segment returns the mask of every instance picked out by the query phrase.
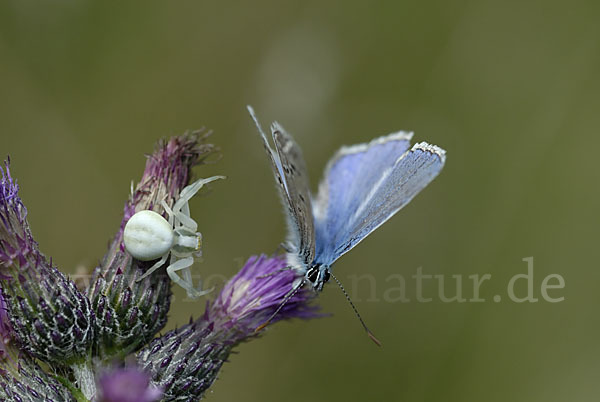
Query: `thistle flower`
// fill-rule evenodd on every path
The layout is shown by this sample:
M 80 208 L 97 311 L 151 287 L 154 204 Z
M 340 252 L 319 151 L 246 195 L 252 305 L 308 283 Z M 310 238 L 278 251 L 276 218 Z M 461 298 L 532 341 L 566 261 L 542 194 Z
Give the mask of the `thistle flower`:
M 262 255 L 251 257 L 244 266 L 224 287 L 216 299 L 207 309 L 203 319 L 214 324 L 220 331 L 230 331 L 232 338 L 239 342 L 250 336 L 254 336 L 256 328 L 267 321 L 280 305 L 285 297 L 292 289 L 292 284 L 297 278 L 295 271 L 287 268 L 288 265 L 284 256 L 276 256 L 271 258 Z M 302 289 L 288 300 L 271 322 L 292 318 L 313 318 L 317 316 L 315 307 L 309 304 L 316 294 L 306 289 Z
M 151 402 L 158 401 L 162 396 L 162 390 L 150 384 L 150 379 L 149 375 L 140 371 L 134 367 L 125 367 L 127 368 L 118 369 L 103 375 L 99 381 L 101 395 L 100 396 L 100 402 Z
M 269 258 L 263 255 L 250 258 L 245 265 L 224 287 L 214 302 L 208 304 L 204 315 L 198 320 L 168 333 L 162 337 L 155 340 L 138 354 L 138 364 L 151 374 L 153 383 L 164 388 L 165 394 L 163 401 L 187 400 L 200 397 L 214 382 L 221 367 L 235 346 L 258 335 L 254 330 L 261 324 L 268 320 L 291 290 L 296 274 L 291 270 L 287 270 L 285 258 L 280 256 Z M 316 307 L 311 304 L 314 293 L 306 289 L 300 289 L 270 322 L 293 318 L 312 318 L 317 316 Z
M 207 158 L 217 151 L 216 147 L 205 142 L 210 133 L 196 131 L 159 142 L 153 154 L 148 156 L 143 176 L 134 191 L 132 182 L 131 196 L 125 205 L 123 218 L 119 230 L 101 264 L 96 268 L 87 292 L 97 316 L 98 341 L 95 353 L 105 359 L 116 355 L 123 356 L 140 348 L 150 340 L 166 324 L 171 298 L 170 281 L 163 268 L 143 279 L 139 281 L 144 272 L 153 265 L 152 261 L 144 262 L 135 260 L 125 251 L 123 241 L 123 232 L 125 225 L 131 216 L 140 210 L 152 210 L 163 213 L 160 201 L 164 200 L 171 208 L 179 196 L 179 192 L 189 183 L 191 167 L 207 162 Z
M 10 174 L 8 160 L 3 171 L 0 167 L 2 178 L 0 184 L 0 284 L 14 336 L 21 349 L 44 361 L 64 365 L 83 360 L 90 351 L 94 336 L 94 316 L 88 299 L 78 291 L 75 285 L 53 266 L 39 250 L 38 245 L 33 238 L 26 217 L 27 211 L 18 195 L 18 186 Z

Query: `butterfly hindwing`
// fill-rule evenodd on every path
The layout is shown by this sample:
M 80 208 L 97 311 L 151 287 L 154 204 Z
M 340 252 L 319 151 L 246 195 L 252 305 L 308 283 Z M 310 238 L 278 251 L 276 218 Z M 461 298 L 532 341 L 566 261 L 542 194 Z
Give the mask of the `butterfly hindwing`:
M 287 191 L 289 199 L 295 227 L 298 236 L 295 242 L 299 248 L 296 252 L 303 262 L 307 265 L 313 262 L 315 251 L 315 238 L 310 191 L 308 177 L 305 162 L 300 148 L 293 139 L 278 123 L 274 123 L 272 127 L 272 134 L 276 149 L 281 163 L 282 173 L 287 186 Z M 291 233 L 295 237 L 296 233 Z
M 303 264 L 307 265 L 313 261 L 315 249 L 315 240 L 311 201 L 305 163 L 299 147 L 278 123 L 272 124 L 272 135 L 276 151 L 272 149 L 252 107 L 248 106 L 248 110 L 257 127 L 262 139 L 264 148 L 270 160 L 273 172 L 278 185 L 280 196 L 285 207 L 288 226 L 288 246 L 291 254 L 297 254 L 301 259 Z
M 284 180 L 283 175 L 283 171 L 279 159 L 278 155 L 274 153 L 269 144 L 266 136 L 255 114 L 254 109 L 250 106 L 246 106 L 258 130 L 262 140 L 264 149 L 268 156 L 278 186 L 281 197 L 284 199 L 284 203 L 289 206 L 290 202 L 288 196 L 287 185 Z

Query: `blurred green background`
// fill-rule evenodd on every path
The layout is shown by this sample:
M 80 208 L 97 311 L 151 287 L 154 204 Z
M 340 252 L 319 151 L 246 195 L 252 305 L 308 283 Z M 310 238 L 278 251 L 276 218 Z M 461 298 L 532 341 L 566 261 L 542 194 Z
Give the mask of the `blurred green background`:
M 195 198 L 190 205 L 205 237 L 205 262 L 195 268 L 206 277 L 212 274 L 232 275 L 248 255 L 273 252 L 285 233 L 284 221 L 267 161 L 244 105 L 253 104 L 264 124 L 279 119 L 303 147 L 314 189 L 329 157 L 341 144 L 354 144 L 400 129 L 413 130 L 417 141 L 427 140 L 448 150 L 447 164 L 440 177 L 399 214 L 337 263 L 334 271 L 350 290 L 363 317 L 385 345 L 379 350 L 365 336 L 341 293 L 329 284 L 319 303 L 334 317 L 275 325 L 264 338 L 242 345 L 223 370 L 207 399 L 217 401 L 596 401 L 600 394 L 599 298 L 598 195 L 600 4 L 595 1 L 498 1 L 296 2 L 135 2 L 65 1 L 41 2 L 19 0 L 0 3 L 0 154 L 10 154 L 35 235 L 43 250 L 65 271 L 95 266 L 119 224 L 130 181 L 139 177 L 157 138 L 204 126 L 214 129 L 213 142 L 222 147 L 224 158 L 219 164 L 196 170 L 198 177 L 225 173 L 229 180 L 215 183 L 210 195 Z M 468 275 L 493 275 L 480 290 L 485 303 L 443 303 L 436 296 L 437 282 L 427 281 L 423 294 L 435 297 L 431 303 L 416 303 L 411 277 L 419 266 L 425 274 L 463 275 L 465 297 L 471 297 Z M 562 274 L 567 286 L 549 294 L 566 297 L 563 302 L 514 303 L 506 298 L 506 285 L 513 275 L 527 272 L 523 258 L 534 256 L 536 298 L 545 275 Z M 203 312 L 204 301 L 185 302 L 177 291 L 169 328 Z M 393 273 L 406 276 L 408 303 L 381 301 Z M 373 276 L 377 294 L 373 298 L 368 278 L 353 289 L 353 278 L 367 273 Z

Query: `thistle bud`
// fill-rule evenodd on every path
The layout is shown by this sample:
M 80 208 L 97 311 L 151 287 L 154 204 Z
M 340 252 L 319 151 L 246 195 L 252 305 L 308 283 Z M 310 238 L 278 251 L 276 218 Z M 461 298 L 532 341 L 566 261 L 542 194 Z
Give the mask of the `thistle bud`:
M 18 364 L 11 367 L 13 370 L 6 370 L 2 369 L 2 375 L 0 375 L 0 400 L 7 401 L 71 402 L 77 401 L 67 388 L 40 368 L 34 360 L 24 355 L 18 356 Z
M 23 401 L 75 401 L 68 389 L 41 369 L 33 359 L 18 350 L 13 341 L 14 333 L 10 324 L 3 295 L 0 290 L 0 400 Z
M 160 331 L 166 323 L 170 302 L 171 293 L 166 275 L 155 275 L 146 277 L 141 281 L 137 281 L 143 273 L 143 269 L 135 269 L 131 275 L 125 275 L 119 268 L 107 270 L 105 276 L 97 276 L 93 285 L 91 297 L 93 308 L 97 316 L 97 322 L 101 323 L 97 328 L 97 347 L 96 354 L 100 356 L 118 356 L 123 357 L 138 349 L 149 341 L 153 335 Z M 112 263 L 121 267 L 124 259 L 131 259 L 124 254 L 120 254 Z

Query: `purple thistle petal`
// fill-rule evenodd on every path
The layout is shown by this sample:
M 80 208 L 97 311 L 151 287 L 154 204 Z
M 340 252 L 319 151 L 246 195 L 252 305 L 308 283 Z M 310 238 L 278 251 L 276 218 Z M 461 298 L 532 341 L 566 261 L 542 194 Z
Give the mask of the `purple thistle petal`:
M 101 377 L 99 382 L 102 402 L 152 402 L 160 400 L 163 394 L 161 389 L 150 384 L 150 378 L 148 374 L 142 372 L 136 368 L 130 367 L 115 370 L 115 371 L 105 374 Z
M 208 308 L 205 319 L 212 321 L 215 325 L 227 328 L 237 327 L 246 336 L 251 336 L 257 327 L 267 321 L 292 289 L 292 285 L 297 277 L 295 271 L 286 268 L 287 264 L 284 256 L 268 257 L 263 255 L 251 257 L 244 266 L 224 287 L 217 298 Z M 290 298 L 277 315 L 273 317 L 272 322 L 292 318 L 312 318 L 316 316 L 315 308 L 309 305 L 315 294 L 308 289 L 303 288 Z

